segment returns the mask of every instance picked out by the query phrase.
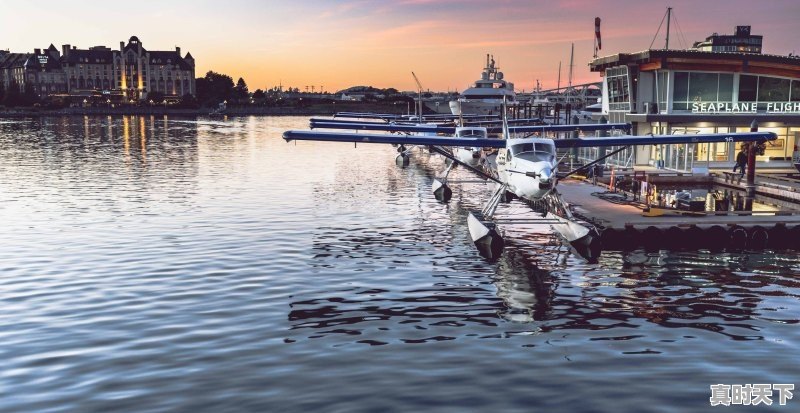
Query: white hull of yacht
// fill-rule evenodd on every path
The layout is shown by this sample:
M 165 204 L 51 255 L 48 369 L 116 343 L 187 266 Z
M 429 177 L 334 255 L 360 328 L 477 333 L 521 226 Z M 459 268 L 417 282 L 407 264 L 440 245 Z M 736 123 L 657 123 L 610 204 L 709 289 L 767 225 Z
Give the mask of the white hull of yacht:
M 449 104 L 450 110 L 453 115 L 498 115 L 502 114 L 502 108 L 503 104 L 502 100 L 496 100 L 482 100 L 450 101 Z M 514 106 L 518 104 L 516 102 L 507 103 L 507 106 Z
M 450 115 L 451 111 L 447 101 L 439 101 L 435 102 L 431 101 L 429 102 L 423 102 L 426 107 L 430 110 L 438 114 L 445 114 Z

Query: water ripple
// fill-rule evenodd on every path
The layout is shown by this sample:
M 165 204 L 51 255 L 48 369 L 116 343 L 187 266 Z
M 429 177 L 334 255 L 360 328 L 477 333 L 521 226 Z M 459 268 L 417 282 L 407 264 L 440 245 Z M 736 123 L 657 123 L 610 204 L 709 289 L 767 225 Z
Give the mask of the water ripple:
M 433 177 L 444 170 L 441 158 L 417 152 L 408 168 L 395 167 L 393 149 L 377 145 L 287 144 L 279 137 L 282 130 L 307 127 L 307 118 L 176 119 L 160 117 L 66 117 L 0 121 L 0 238 L 0 357 L 0 411 L 80 412 L 429 410 L 584 411 L 588 399 L 600 410 L 639 411 L 643 404 L 693 412 L 707 405 L 709 383 L 798 382 L 796 356 L 800 340 L 800 255 L 780 252 L 736 254 L 646 252 L 606 253 L 595 266 L 576 259 L 545 227 L 504 227 L 508 247 L 498 263 L 483 262 L 471 244 L 465 224 L 467 210 L 479 208 L 489 195 L 488 185 L 469 183 L 454 186 L 453 200 L 445 206 L 429 193 Z M 524 205 L 502 205 L 503 215 L 529 214 Z M 467 172 L 455 169 L 453 179 L 470 178 Z

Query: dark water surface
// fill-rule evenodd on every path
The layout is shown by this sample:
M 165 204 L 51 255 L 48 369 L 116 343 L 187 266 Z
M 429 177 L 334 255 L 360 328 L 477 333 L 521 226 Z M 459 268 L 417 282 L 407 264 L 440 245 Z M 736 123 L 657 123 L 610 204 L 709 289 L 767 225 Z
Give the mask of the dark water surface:
M 709 411 L 710 384 L 800 383 L 800 256 L 796 253 L 724 254 L 690 253 L 607 253 L 593 266 L 571 256 L 544 228 L 505 228 L 510 244 L 499 263 L 484 263 L 469 241 L 465 209 L 480 207 L 490 190 L 479 184 L 456 185 L 450 205 L 438 204 L 430 193 L 431 178 L 443 167 L 441 158 L 417 155 L 408 169 L 395 167 L 393 148 L 376 145 L 285 143 L 279 136 L 284 129 L 308 127 L 306 118 L 241 118 L 226 120 L 185 120 L 145 117 L 0 119 L 0 412 L 442 411 Z M 800 411 L 800 394 L 785 407 L 727 409 L 737 411 Z M 511 206 L 505 214 L 524 214 L 523 206 Z

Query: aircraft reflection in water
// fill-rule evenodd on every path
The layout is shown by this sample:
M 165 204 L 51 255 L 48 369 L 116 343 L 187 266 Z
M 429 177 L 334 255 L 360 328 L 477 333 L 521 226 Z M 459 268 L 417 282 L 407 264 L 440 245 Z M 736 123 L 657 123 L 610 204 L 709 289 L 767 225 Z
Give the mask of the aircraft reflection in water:
M 559 251 L 533 252 L 529 244 L 543 240 L 529 239 L 520 244 L 514 241 L 492 269 L 464 261 L 452 261 L 452 272 L 434 273 L 430 284 L 407 289 L 399 279 L 379 280 L 383 288 L 349 287 L 337 294 L 308 297 L 292 302 L 288 318 L 295 335 L 290 341 L 299 340 L 298 333 L 310 338 L 337 337 L 354 342 L 371 344 L 420 343 L 469 337 L 495 338 L 563 331 L 598 331 L 589 336 L 591 340 L 629 340 L 638 337 L 636 329 L 646 330 L 653 326 L 694 329 L 721 334 L 735 340 L 762 340 L 758 324 L 767 319 L 789 324 L 800 323 L 800 317 L 780 313 L 780 298 L 791 294 L 780 291 L 800 289 L 800 280 L 790 275 L 800 266 L 796 257 L 778 255 L 628 252 L 606 254 L 599 266 L 609 271 L 569 269 Z M 314 243 L 319 272 L 324 272 L 326 267 L 341 269 L 342 258 L 352 256 L 339 242 L 331 243 L 324 233 Z M 391 252 L 374 246 L 376 241 L 391 234 L 386 233 L 367 239 L 359 238 L 345 241 L 361 245 L 358 256 L 366 264 L 389 259 Z M 536 265 L 536 261 L 551 263 L 549 267 Z

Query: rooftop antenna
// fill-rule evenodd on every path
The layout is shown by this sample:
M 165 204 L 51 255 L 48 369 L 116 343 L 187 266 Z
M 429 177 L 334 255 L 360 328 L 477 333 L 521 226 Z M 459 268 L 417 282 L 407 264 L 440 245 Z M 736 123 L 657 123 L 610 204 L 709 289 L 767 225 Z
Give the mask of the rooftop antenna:
M 669 50 L 670 27 L 670 23 L 671 17 L 672 7 L 668 7 L 667 10 L 667 17 L 666 36 L 666 40 L 665 49 Z
M 672 11 L 672 7 L 668 7 L 666 12 L 662 19 L 649 47 L 651 49 L 658 35 L 663 24 L 666 18 L 667 21 L 666 44 L 664 48 L 669 49 L 670 23 Z

